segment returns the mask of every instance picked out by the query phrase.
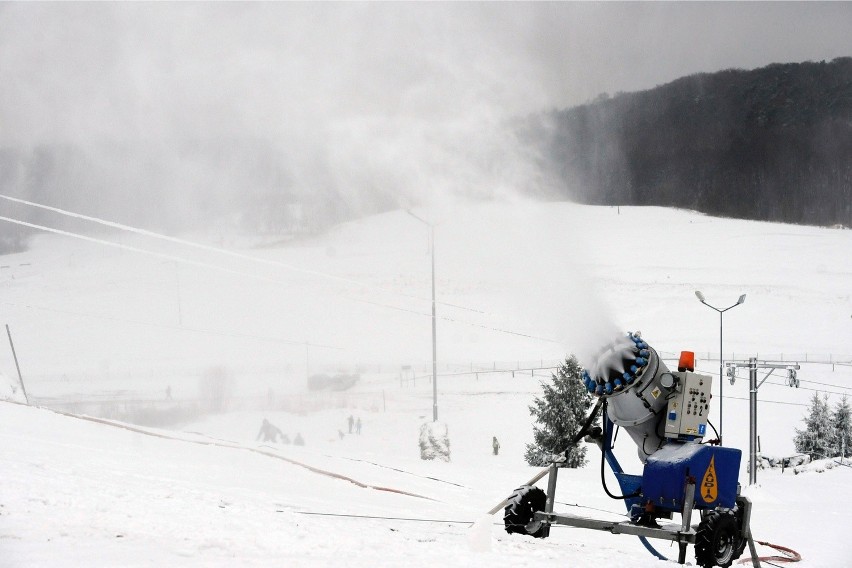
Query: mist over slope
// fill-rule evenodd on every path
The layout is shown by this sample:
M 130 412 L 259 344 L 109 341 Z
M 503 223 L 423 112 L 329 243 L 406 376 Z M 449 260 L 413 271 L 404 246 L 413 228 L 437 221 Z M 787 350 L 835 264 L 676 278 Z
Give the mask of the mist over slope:
M 431 285 L 429 228 L 406 212 L 396 211 L 340 225 L 322 236 L 286 242 L 224 234 L 214 248 L 202 250 L 140 235 L 103 235 L 113 246 L 56 235 L 39 236 L 30 252 L 5 256 L 0 283 L 5 320 L 12 330 L 20 363 L 33 397 L 88 398 L 103 391 L 124 392 L 121 397 L 162 399 L 168 387 L 176 398 L 202 397 L 209 376 L 222 372 L 232 380 L 234 397 L 304 392 L 308 376 L 317 373 L 376 373 L 398 379 L 404 365 L 417 375 L 431 375 Z M 572 352 L 583 360 L 616 334 L 640 329 L 653 347 L 673 358 L 682 350 L 696 351 L 703 372 L 718 374 L 718 317 L 695 299 L 694 290 L 702 290 L 711 304 L 721 305 L 747 293 L 746 303 L 725 314 L 724 347 L 726 359 L 752 357 L 848 362 L 852 236 L 844 230 L 714 218 L 689 211 L 636 207 L 604 207 L 519 201 L 505 204 L 459 204 L 451 208 L 416 209 L 417 216 L 435 224 L 435 272 L 438 373 L 444 375 L 486 369 L 509 369 L 552 366 Z M 787 391 L 774 384 L 772 400 L 805 404 L 811 391 Z M 829 385 L 843 368 L 826 364 L 802 374 Z M 797 419 L 788 421 L 776 439 L 788 448 Z M 10 352 L 2 350 L 0 372 L 17 376 Z
M 518 4 L 366 3 L 326 4 L 8 3 L 0 11 L 0 79 L 6 87 L 0 106 L 0 193 L 178 234 L 190 230 L 262 231 L 271 234 L 316 233 L 342 221 L 401 208 L 441 204 L 459 197 L 500 200 L 513 195 L 580 195 L 594 203 L 610 199 L 549 176 L 538 140 L 524 133 L 527 115 L 582 105 L 603 93 L 641 91 L 682 77 L 734 68 L 753 69 L 775 62 L 831 60 L 848 54 L 848 3 L 609 4 L 605 3 Z M 0 222 L 0 252 L 22 249 L 31 228 Z M 665 166 L 654 163 L 641 173 L 681 187 Z M 731 215 L 746 215 L 748 198 L 709 211 Z M 33 210 L 18 220 L 41 224 L 47 217 Z M 657 204 L 632 195 L 619 204 Z M 629 191 L 645 191 L 640 180 Z M 609 136 L 607 129 L 590 134 Z

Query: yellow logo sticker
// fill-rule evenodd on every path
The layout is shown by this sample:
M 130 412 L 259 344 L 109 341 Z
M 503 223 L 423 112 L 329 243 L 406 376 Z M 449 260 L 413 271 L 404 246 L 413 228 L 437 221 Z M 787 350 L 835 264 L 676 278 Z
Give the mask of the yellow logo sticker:
M 707 503 L 711 503 L 717 499 L 718 493 L 717 477 L 715 467 L 715 456 L 713 456 L 703 477 L 701 484 L 701 495 L 703 500 Z

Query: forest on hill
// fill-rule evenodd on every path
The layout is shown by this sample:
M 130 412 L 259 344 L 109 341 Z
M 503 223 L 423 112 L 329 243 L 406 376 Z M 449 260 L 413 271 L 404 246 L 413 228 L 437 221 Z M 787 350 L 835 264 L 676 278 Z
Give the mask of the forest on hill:
M 846 57 L 824 62 L 777 64 L 754 70 L 732 70 L 688 76 L 646 91 L 599 97 L 588 104 L 564 110 L 556 110 L 534 117 L 526 137 L 531 144 L 541 144 L 544 165 L 553 177 L 558 197 L 594 204 L 650 205 L 694 209 L 711 215 L 807 224 L 852 226 L 852 58 Z

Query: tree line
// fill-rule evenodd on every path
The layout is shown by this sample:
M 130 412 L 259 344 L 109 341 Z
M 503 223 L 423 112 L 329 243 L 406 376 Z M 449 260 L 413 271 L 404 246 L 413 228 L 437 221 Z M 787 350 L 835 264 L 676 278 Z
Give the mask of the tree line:
M 695 74 L 643 92 L 602 95 L 594 101 L 577 107 L 532 116 L 524 134 L 530 144 L 537 145 L 558 197 L 593 204 L 651 205 L 692 209 L 713 215 L 806 224 L 852 226 L 852 56 L 825 62 L 776 64 L 750 71 L 732 69 L 710 74 Z
M 813 393 L 807 415 L 803 418 L 804 428 L 795 430 L 794 443 L 796 451 L 810 456 L 812 460 L 836 457 L 846 458 L 852 456 L 852 409 L 845 395 L 838 401 L 833 409 L 828 405 L 828 394 L 822 396 L 818 393 Z

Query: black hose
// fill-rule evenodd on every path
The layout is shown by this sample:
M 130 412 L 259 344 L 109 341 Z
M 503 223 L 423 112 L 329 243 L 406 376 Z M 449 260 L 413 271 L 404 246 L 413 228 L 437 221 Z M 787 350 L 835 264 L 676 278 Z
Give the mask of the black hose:
M 606 449 L 602 445 L 601 450 L 602 451 L 601 458 L 600 473 L 602 486 L 605 492 L 610 498 L 618 500 L 623 500 L 641 495 L 641 489 L 637 489 L 634 493 L 622 495 L 621 496 L 615 495 L 608 490 L 605 479 L 605 473 L 604 466 Z M 603 432 L 603 441 L 607 440 L 606 433 L 607 424 L 606 409 L 606 404 L 604 400 L 604 417 L 602 422 Z
M 715 434 L 717 439 L 720 439 L 719 433 L 718 432 L 713 424 L 708 419 L 708 423 L 711 427 Z
M 564 450 L 567 459 L 567 452 L 574 446 L 578 444 L 588 431 L 590 427 L 594 422 L 597 416 L 597 414 L 605 399 L 599 398 L 596 404 L 591 411 L 581 428 L 569 443 L 569 447 Z

